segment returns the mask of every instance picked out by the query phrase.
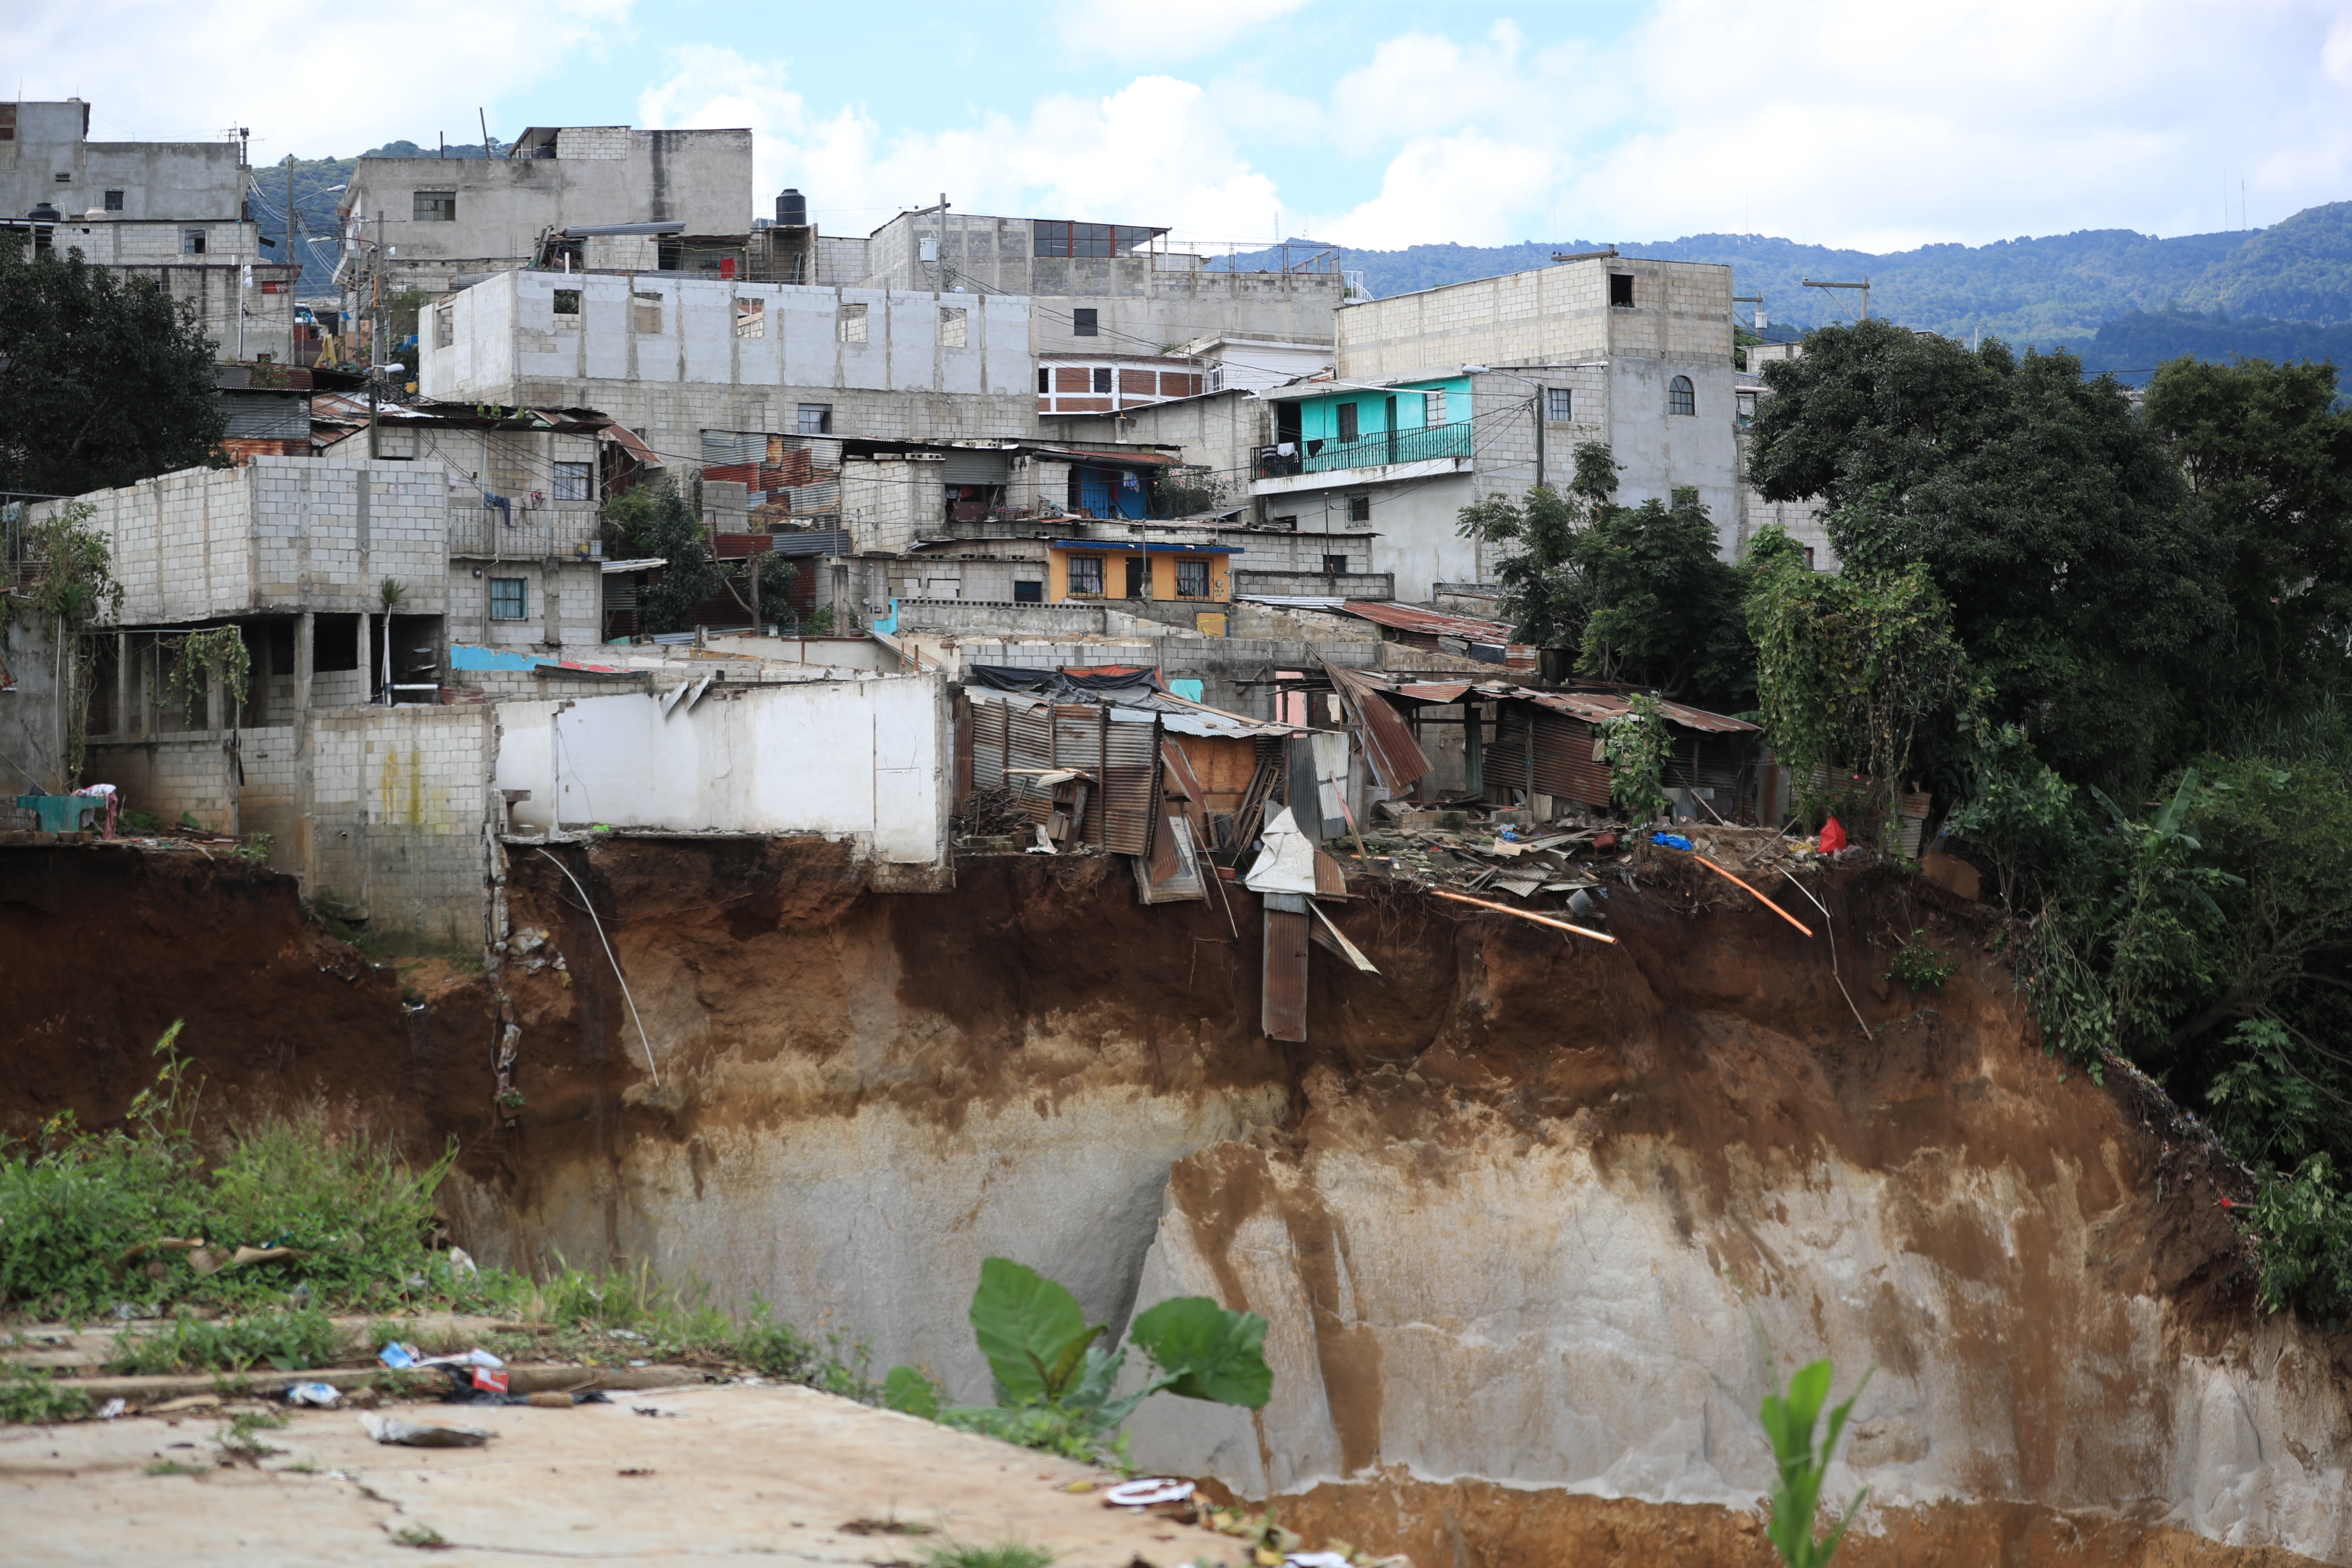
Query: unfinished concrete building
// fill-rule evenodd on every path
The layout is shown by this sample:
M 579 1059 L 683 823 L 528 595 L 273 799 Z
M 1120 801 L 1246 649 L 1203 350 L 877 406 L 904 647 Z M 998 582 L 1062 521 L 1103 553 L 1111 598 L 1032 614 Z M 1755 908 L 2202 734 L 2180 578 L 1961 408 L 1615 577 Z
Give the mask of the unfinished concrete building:
M 257 226 L 247 216 L 246 195 L 252 175 L 241 140 L 189 142 L 89 141 L 89 104 L 79 99 L 0 104 L 0 242 L 18 246 L 26 255 L 77 251 L 92 266 L 153 284 L 170 299 L 192 305 L 222 359 L 291 361 L 295 337 L 294 280 L 299 268 L 286 264 L 282 244 L 265 247 Z
M 458 277 L 529 265 L 551 233 L 568 228 L 652 225 L 674 234 L 740 237 L 751 224 L 751 132 L 748 130 L 646 130 L 623 126 L 530 128 L 500 156 L 488 159 L 373 158 L 360 160 L 339 206 L 345 258 L 338 280 L 361 299 L 372 299 L 380 276 L 384 288 L 446 291 Z

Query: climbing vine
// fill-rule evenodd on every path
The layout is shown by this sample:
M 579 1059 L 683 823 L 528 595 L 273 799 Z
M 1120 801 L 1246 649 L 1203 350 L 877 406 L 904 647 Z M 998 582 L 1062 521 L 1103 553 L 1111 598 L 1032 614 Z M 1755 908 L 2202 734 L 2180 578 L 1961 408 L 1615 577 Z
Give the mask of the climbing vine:
M 249 689 L 250 658 L 239 627 L 230 624 L 191 634 L 182 640 L 165 678 L 166 689 L 177 694 L 184 709 L 193 715 L 205 701 L 211 684 L 220 684 L 233 705 L 231 727 L 236 729 Z
M 125 590 L 112 574 L 109 542 L 86 524 L 97 509 L 77 500 L 47 519 L 26 524 L 11 540 L 9 567 L 17 583 L 0 593 L 0 632 L 17 621 L 37 626 L 51 637 L 57 664 L 56 679 L 66 699 L 66 777 L 68 789 L 80 784 L 87 744 L 89 708 L 95 684 L 98 646 L 87 628 L 101 617 L 119 618 Z
M 1628 713 L 1601 724 L 1604 754 L 1611 770 L 1611 796 L 1613 803 L 1625 809 L 1635 824 L 1655 821 L 1669 805 L 1662 784 L 1670 742 L 1657 698 L 1646 693 L 1633 693 L 1627 698 Z

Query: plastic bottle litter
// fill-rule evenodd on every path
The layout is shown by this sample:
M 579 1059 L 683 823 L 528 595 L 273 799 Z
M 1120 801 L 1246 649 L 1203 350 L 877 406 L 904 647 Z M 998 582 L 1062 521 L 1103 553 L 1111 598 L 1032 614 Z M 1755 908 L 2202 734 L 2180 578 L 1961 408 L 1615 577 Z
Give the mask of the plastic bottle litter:
M 497 1434 L 481 1428 L 422 1424 L 372 1415 L 362 1415 L 359 1419 L 371 1438 L 378 1444 L 426 1447 L 467 1447 L 483 1446 Z
M 289 1385 L 284 1392 L 284 1398 L 290 1404 L 325 1408 L 334 1406 L 341 1400 L 341 1391 L 330 1384 L 319 1382 L 307 1382 Z

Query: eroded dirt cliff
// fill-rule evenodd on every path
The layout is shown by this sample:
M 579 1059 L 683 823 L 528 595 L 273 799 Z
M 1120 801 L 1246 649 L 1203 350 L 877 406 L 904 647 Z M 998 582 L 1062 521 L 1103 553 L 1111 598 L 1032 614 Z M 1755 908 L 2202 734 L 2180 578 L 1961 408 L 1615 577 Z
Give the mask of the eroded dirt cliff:
M 2345 1342 L 2252 1307 L 2226 1169 L 2128 1083 L 2096 1084 L 2042 1055 L 1983 926 L 1916 902 L 1901 878 L 1865 873 L 1822 886 L 1841 969 L 1872 1032 L 1864 1036 L 1832 978 L 1830 942 L 1806 939 L 1736 891 L 1650 871 L 1610 900 L 1613 949 L 1371 887 L 1339 920 L 1381 976 L 1313 959 L 1309 1045 L 1280 1047 L 1258 1035 L 1255 900 L 1139 909 L 1121 864 L 1015 856 L 963 861 L 951 894 L 876 896 L 832 846 L 622 840 L 560 850 L 595 910 L 541 853 L 516 850 L 507 890 L 510 926 L 546 931 L 551 946 L 404 1017 L 381 976 L 338 977 L 285 899 L 236 921 L 172 912 L 168 879 L 110 893 L 143 910 L 156 999 L 85 1017 L 55 966 L 8 982 L 30 1060 L 66 1089 L 6 1091 L 11 1125 L 63 1099 L 97 1116 L 142 1067 L 141 1033 L 188 1012 L 192 1051 L 248 1095 L 333 1095 L 425 1143 L 463 1142 L 448 1217 L 477 1254 L 499 1261 L 636 1258 L 869 1341 L 878 1363 L 923 1363 L 963 1398 L 986 1395 L 962 1310 L 983 1256 L 1008 1254 L 1062 1279 L 1112 1322 L 1161 1295 L 1200 1289 L 1268 1316 L 1276 1397 L 1258 1418 L 1156 1400 L 1132 1424 L 1138 1459 L 1287 1502 L 1323 1531 L 1435 1565 L 1761 1562 L 1751 1508 L 1769 1472 L 1752 1413 L 1770 1377 L 1757 1331 L 1785 1364 L 1831 1353 L 1843 1388 L 1873 1364 L 1841 1485 L 1874 1488 L 1856 1563 L 2203 1562 L 2218 1541 L 2352 1562 Z M 35 871 L 1 860 L 0 915 L 14 941 L 61 956 L 129 917 L 68 915 Z M 1937 996 L 1883 981 L 1873 940 L 1921 928 L 1966 962 Z M 512 1004 L 521 1110 L 491 1106 L 496 984 Z M 269 960 L 211 977 L 191 956 L 225 941 Z

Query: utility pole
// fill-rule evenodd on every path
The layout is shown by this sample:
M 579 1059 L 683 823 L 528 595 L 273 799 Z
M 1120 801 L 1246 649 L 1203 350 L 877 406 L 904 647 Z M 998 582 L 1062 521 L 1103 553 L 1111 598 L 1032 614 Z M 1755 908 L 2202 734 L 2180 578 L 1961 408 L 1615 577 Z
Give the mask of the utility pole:
M 1871 286 L 1866 277 L 1859 281 L 1819 281 L 1807 279 L 1801 279 L 1801 285 L 1805 287 L 1827 289 L 1859 289 L 1862 296 L 1862 311 L 1860 320 L 1865 321 L 1869 319 L 1869 290 Z
M 300 293 L 297 286 L 299 276 L 299 264 L 296 259 L 296 221 L 294 203 L 294 174 L 293 161 L 289 153 L 286 163 L 286 223 L 280 260 L 291 268 L 284 279 L 288 297 L 289 363 L 299 364 L 300 361 L 296 341 L 296 312 Z
M 369 454 L 372 460 L 379 457 L 379 404 L 383 342 L 383 214 L 380 204 L 377 220 L 377 237 L 371 267 L 372 300 L 372 343 L 368 382 L 369 391 Z

